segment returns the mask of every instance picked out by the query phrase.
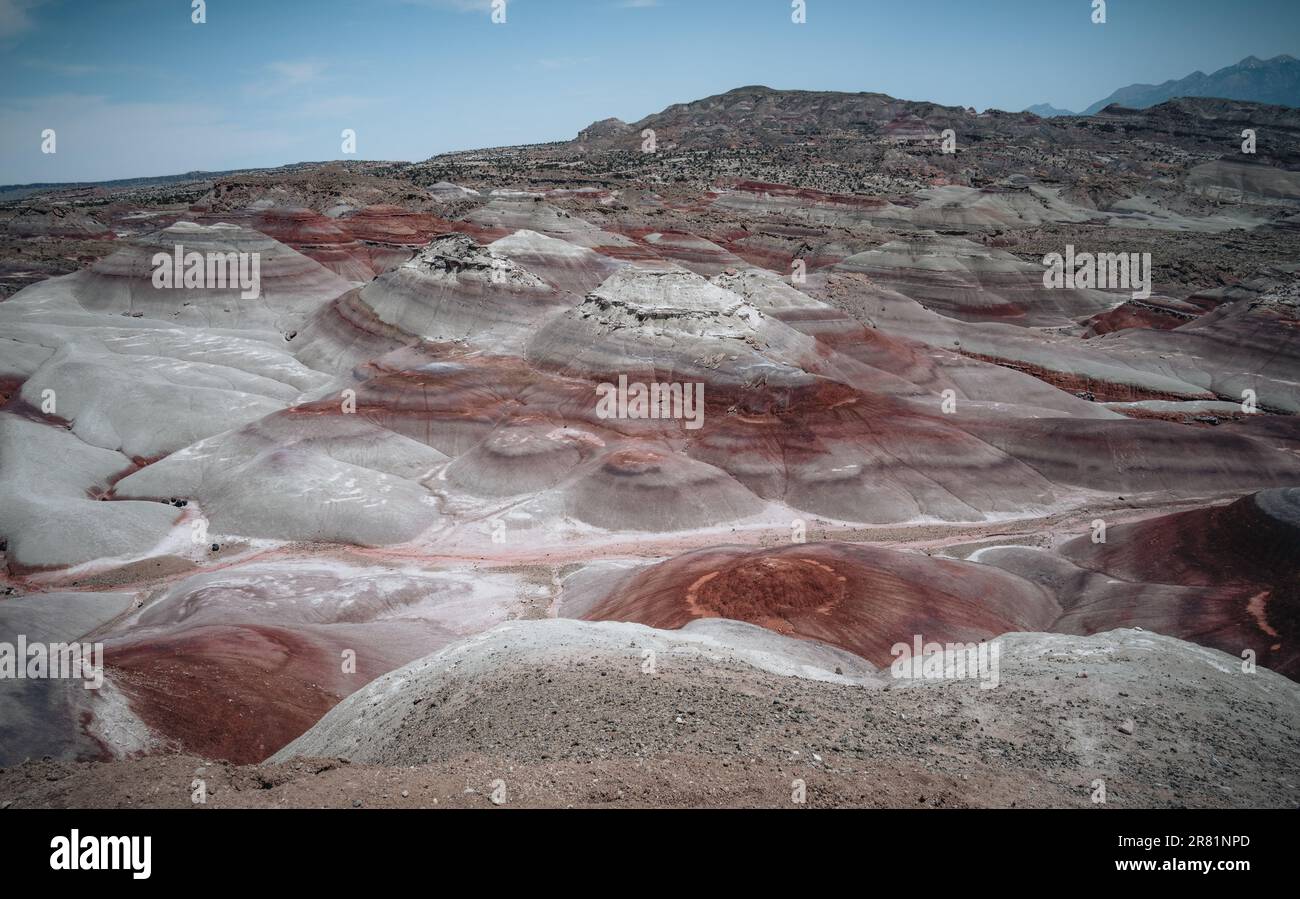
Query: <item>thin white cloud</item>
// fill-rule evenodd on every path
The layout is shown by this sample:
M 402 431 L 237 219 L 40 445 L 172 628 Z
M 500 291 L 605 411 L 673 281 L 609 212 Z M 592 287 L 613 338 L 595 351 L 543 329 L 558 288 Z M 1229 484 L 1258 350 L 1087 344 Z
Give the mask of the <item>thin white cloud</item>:
M 487 12 L 491 11 L 493 0 L 402 0 L 403 3 L 437 9 L 443 9 L 460 12 Z M 514 3 L 519 0 L 507 0 L 507 7 Z
M 220 170 L 304 153 L 293 130 L 276 127 L 250 127 L 242 123 L 238 114 L 200 104 L 180 103 L 117 102 L 102 95 L 61 95 L 0 100 L 0 118 L 6 125 L 0 132 L 0 183 L 83 181 L 180 173 L 197 169 Z M 48 127 L 57 131 L 57 154 L 41 153 L 42 131 Z M 337 141 L 321 141 L 321 156 L 337 145 Z
M 316 81 L 325 72 L 326 64 L 313 60 L 298 60 L 296 61 L 275 61 L 268 64 L 267 68 L 281 79 L 282 83 L 292 87 Z
M 333 117 L 354 115 L 384 102 L 383 98 L 352 95 L 333 96 L 316 98 L 295 106 L 294 113 L 299 116 L 309 118 Z
M 594 64 L 598 60 L 593 57 L 575 57 L 568 56 L 564 57 L 538 58 L 537 63 L 541 68 L 549 70 L 559 70 L 575 68 Z
M 254 79 L 243 85 L 243 90 L 249 97 L 268 98 L 323 81 L 328 65 L 320 60 L 303 59 L 301 60 L 282 60 L 269 62 L 259 69 Z
M 28 66 L 59 75 L 69 77 L 77 77 L 104 72 L 104 68 L 98 65 L 86 64 L 67 64 L 38 59 L 26 59 L 22 62 Z
M 624 0 L 616 5 L 622 8 L 635 8 L 640 9 L 649 8 L 653 8 L 661 6 L 660 0 Z
M 34 27 L 34 21 L 31 13 L 34 8 L 41 4 L 45 0 L 0 0 L 0 39 L 10 38 L 27 31 Z

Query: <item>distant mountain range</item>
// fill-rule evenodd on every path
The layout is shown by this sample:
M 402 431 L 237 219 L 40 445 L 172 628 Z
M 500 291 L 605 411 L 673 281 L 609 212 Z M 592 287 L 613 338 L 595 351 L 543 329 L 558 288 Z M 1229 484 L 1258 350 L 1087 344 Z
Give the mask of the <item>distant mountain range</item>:
M 0 202 L 6 202 L 44 191 L 94 187 L 111 188 L 122 188 L 156 186 L 205 179 L 214 179 L 237 174 L 240 170 L 228 170 L 216 172 L 193 171 L 176 175 L 143 177 L 92 182 L 47 182 L 24 184 L 0 185 Z
M 1300 62 L 1290 55 L 1280 55 L 1268 60 L 1261 60 L 1251 55 L 1234 65 L 1223 68 L 1209 75 L 1199 71 L 1178 80 L 1170 80 L 1158 85 L 1136 84 L 1121 88 L 1078 114 L 1043 103 L 1024 110 L 1045 117 L 1064 115 L 1091 115 L 1114 103 L 1131 108 L 1144 109 L 1177 97 L 1207 97 L 1258 102 L 1300 108 Z
M 1028 107 L 1023 111 L 1032 113 L 1044 118 L 1049 118 L 1057 116 L 1061 116 L 1076 115 L 1071 110 L 1055 107 L 1048 103 L 1042 103 Z

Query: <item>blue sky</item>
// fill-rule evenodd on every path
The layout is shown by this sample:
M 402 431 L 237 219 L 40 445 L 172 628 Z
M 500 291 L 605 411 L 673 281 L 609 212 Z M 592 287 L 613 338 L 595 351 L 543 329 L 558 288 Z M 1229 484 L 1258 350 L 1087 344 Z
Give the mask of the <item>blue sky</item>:
M 357 158 L 415 160 L 448 150 L 566 139 L 595 119 L 615 116 L 631 121 L 667 106 L 753 83 L 779 88 L 870 91 L 955 105 L 1017 109 L 1042 101 L 1077 110 L 1132 82 L 1158 82 L 1235 63 L 1245 56 L 1300 55 L 1300 3 L 1295 0 L 1109 0 L 1106 25 L 1092 25 L 1089 0 L 807 0 L 807 24 L 792 24 L 790 0 L 506 0 L 507 24 L 491 24 L 488 0 L 207 0 L 207 24 L 191 23 L 191 0 L 0 0 L 0 184 L 121 178 L 342 158 L 340 132 L 349 127 L 357 133 Z M 40 134 L 47 127 L 57 132 L 57 153 L 42 155 Z

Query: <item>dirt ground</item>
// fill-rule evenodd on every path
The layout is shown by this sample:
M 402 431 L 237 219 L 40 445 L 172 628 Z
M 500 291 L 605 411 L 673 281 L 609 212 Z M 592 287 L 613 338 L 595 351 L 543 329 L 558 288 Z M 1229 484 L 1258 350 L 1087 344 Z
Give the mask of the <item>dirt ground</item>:
M 342 721 L 291 747 L 285 763 L 239 766 L 172 754 L 98 763 L 33 760 L 0 771 L 0 808 L 251 807 L 943 807 L 1294 808 L 1300 805 L 1300 713 L 1295 684 L 1268 671 L 1249 676 L 1225 670 L 1226 655 L 1140 630 L 1126 630 L 1090 637 L 1027 634 L 1004 636 L 1000 687 L 982 690 L 975 680 L 930 683 L 881 680 L 842 684 L 762 672 L 728 659 L 661 653 L 657 675 L 640 672 L 640 651 L 623 636 L 585 649 L 570 643 L 535 643 L 512 664 L 499 664 L 502 646 L 524 647 L 523 631 L 508 632 L 430 673 L 407 672 L 401 691 L 363 691 L 330 714 Z M 351 741 L 347 762 L 334 756 Z M 1098 802 L 1097 782 L 1104 781 L 1105 802 Z M 581 625 L 599 638 L 599 626 Z
M 708 754 L 629 760 L 618 759 L 516 764 L 505 758 L 474 755 L 430 765 L 395 767 L 349 764 L 341 760 L 303 760 L 272 766 L 233 766 L 174 754 L 113 763 L 31 762 L 0 772 L 0 808 L 489 808 L 494 806 L 531 808 L 546 807 L 764 808 L 839 807 L 886 808 L 929 807 L 1091 807 L 1087 784 L 1074 791 L 1049 783 L 1026 784 L 1024 779 L 977 764 L 974 775 L 940 772 L 903 760 L 848 764 L 832 756 L 824 764 L 741 760 L 720 762 Z M 198 779 L 205 781 L 206 802 L 193 801 Z M 798 779 L 804 782 L 804 802 L 798 802 Z

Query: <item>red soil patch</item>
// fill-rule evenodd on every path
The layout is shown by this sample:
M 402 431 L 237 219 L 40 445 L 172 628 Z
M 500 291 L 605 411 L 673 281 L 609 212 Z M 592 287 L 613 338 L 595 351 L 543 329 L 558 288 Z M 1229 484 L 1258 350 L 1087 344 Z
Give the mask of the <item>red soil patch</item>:
M 1118 598 L 1088 603 L 1066 616 L 1071 626 L 1091 633 L 1135 620 L 1151 629 L 1214 647 L 1238 657 L 1246 648 L 1255 651 L 1258 663 L 1293 678 L 1300 678 L 1300 514 L 1300 488 L 1246 496 L 1226 506 L 1191 510 L 1110 528 L 1104 545 L 1083 537 L 1066 544 L 1061 551 L 1076 564 L 1129 582 L 1203 588 L 1189 591 L 1177 602 L 1169 602 L 1152 591 L 1132 590 Z M 1257 497 L 1264 497 L 1281 516 L 1264 510 Z
M 366 243 L 384 245 L 392 247 L 417 248 L 426 245 L 434 236 L 464 229 L 457 225 L 426 212 L 412 211 L 399 206 L 381 204 L 362 208 L 350 215 L 337 220 L 339 227 L 353 239 Z
M 1159 330 L 1171 330 L 1193 320 L 1195 316 L 1190 315 L 1132 302 L 1127 302 L 1116 308 L 1099 314 L 1088 320 L 1088 330 L 1084 333 L 1084 338 L 1135 328 L 1143 328 Z
M 365 671 L 366 653 L 358 653 L 356 675 L 341 674 L 341 647 L 330 646 L 309 636 L 281 628 L 257 625 L 231 625 L 214 627 L 197 627 L 159 638 L 106 647 L 106 665 L 114 682 L 129 697 L 132 710 L 155 732 L 176 740 L 179 750 L 240 763 L 259 762 L 308 729 L 334 705 L 384 670 Z
M 881 198 L 830 193 L 810 188 L 799 188 L 778 184 L 747 180 L 740 180 L 731 185 L 734 190 L 751 193 L 764 193 L 772 196 L 794 198 L 808 201 L 812 203 L 823 203 L 864 208 L 881 208 L 887 205 L 887 201 Z
M 1149 400 L 1164 400 L 1179 401 L 1216 399 L 1214 395 L 1208 392 L 1194 395 L 1187 395 L 1153 390 L 1135 385 L 1119 384 L 1098 380 L 1087 376 L 1051 370 L 1029 363 L 969 352 L 961 352 L 967 357 L 994 364 L 1031 375 L 1053 386 L 1074 394 L 1090 394 L 1092 399 L 1099 402 L 1135 402 Z
M 1043 590 L 995 568 L 872 547 L 834 543 L 815 543 L 763 550 L 728 547 L 689 553 L 628 575 L 584 616 L 587 620 L 635 621 L 657 628 L 676 629 L 697 618 L 720 617 L 750 622 L 787 635 L 820 640 L 855 653 L 882 667 L 892 662 L 892 645 L 912 641 L 914 635 L 942 642 L 986 639 L 1008 631 L 1045 629 L 1058 613 L 1057 605 Z

